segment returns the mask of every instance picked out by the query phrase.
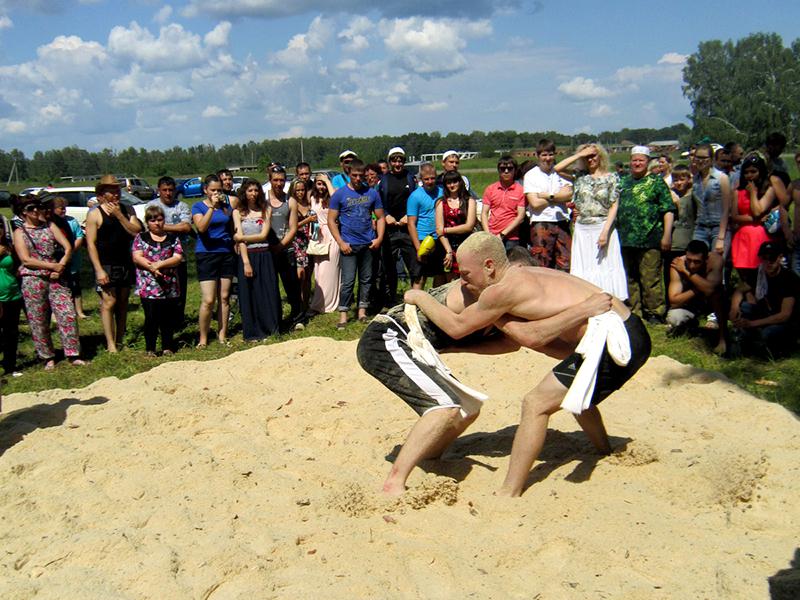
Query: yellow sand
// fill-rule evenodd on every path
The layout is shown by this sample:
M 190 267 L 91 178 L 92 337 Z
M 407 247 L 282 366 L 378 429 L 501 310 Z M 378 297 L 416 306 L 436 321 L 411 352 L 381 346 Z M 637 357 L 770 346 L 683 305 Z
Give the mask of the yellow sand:
M 417 416 L 357 366 L 354 343 L 312 337 L 277 345 L 262 346 L 213 362 L 175 362 L 122 381 L 108 377 L 86 388 L 5 397 L 0 425 L 0 597 L 6 600 L 26 598 L 190 598 L 219 600 L 237 598 L 764 598 L 768 595 L 767 577 L 790 564 L 800 533 L 800 430 L 797 419 L 781 407 L 756 399 L 718 375 L 699 371 L 663 357 L 652 358 L 636 377 L 602 406 L 618 454 L 598 460 L 570 415 L 559 413 L 552 421 L 546 447 L 522 499 L 508 500 L 492 495 L 504 476 L 521 397 L 554 362 L 527 349 L 508 355 L 447 354 L 444 358 L 462 380 L 492 396 L 479 420 L 442 461 L 428 463 L 411 475 L 409 494 L 400 502 L 386 502 L 377 493 L 393 455 Z

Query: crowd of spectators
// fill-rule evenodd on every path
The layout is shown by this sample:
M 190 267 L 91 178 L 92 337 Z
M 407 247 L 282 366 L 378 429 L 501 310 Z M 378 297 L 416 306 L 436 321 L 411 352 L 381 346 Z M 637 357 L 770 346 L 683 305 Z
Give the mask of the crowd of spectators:
M 399 279 L 420 290 L 431 277 L 435 286 L 458 277 L 457 247 L 479 228 L 499 237 L 509 252 L 524 252 L 531 265 L 567 271 L 626 301 L 632 310 L 653 324 L 665 323 L 671 336 L 700 330 L 700 323 L 714 331 L 714 351 L 726 355 L 734 349 L 778 356 L 792 350 L 797 340 L 800 261 L 800 181 L 791 182 L 781 155 L 787 142 L 781 134 L 771 134 L 762 148 L 745 153 L 739 144 L 691 146 L 686 164 L 638 145 L 631 150 L 629 171 L 619 163 L 613 168 L 601 143 L 585 144 L 556 164 L 557 148 L 551 140 L 540 140 L 534 161 L 519 165 L 510 154 L 499 157 L 496 178 L 478 198 L 460 169 L 458 152 L 444 153 L 440 172 L 433 163 L 422 163 L 417 177 L 405 168 L 406 151 L 394 146 L 384 159 L 367 165 L 349 149 L 339 156 L 342 172 L 331 180 L 322 172 L 313 177 L 310 164 L 300 162 L 290 185 L 284 166 L 269 164 L 266 183 L 247 178 L 234 194 L 230 170 L 204 177 L 202 197 L 190 207 L 175 197 L 175 181 L 169 176 L 158 180 L 158 196 L 147 204 L 143 224 L 120 199 L 120 185 L 112 175 L 102 177 L 96 186 L 96 203 L 83 225 L 66 216 L 63 198 L 44 205 L 35 195 L 14 199 L 14 218 L 0 222 L 0 300 L 4 371 L 15 374 L 19 320 L 23 307 L 38 356 L 46 369 L 54 368 L 51 314 L 60 335 L 66 359 L 81 366 L 78 321 L 84 317 L 80 284 L 80 252 L 85 247 L 93 268 L 107 352 L 117 352 L 124 339 L 131 287 L 140 298 L 144 314 L 145 352 L 155 355 L 159 335 L 163 355 L 177 351 L 173 334 L 186 318 L 187 250 L 193 245 L 200 291 L 198 348 L 208 344 L 215 315 L 217 341 L 227 345 L 232 293 L 237 296 L 244 340 L 260 341 L 281 331 L 302 329 L 316 314 L 338 312 L 338 329 L 347 328 L 352 309 L 358 321 L 397 303 Z M 285 319 L 279 281 L 288 307 Z

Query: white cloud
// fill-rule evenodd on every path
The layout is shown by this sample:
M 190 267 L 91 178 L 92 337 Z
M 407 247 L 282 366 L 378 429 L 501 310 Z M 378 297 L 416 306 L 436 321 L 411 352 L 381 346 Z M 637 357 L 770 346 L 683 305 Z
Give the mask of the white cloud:
M 145 73 L 138 65 L 134 64 L 129 73 L 112 81 L 110 87 L 113 91 L 112 104 L 119 106 L 130 105 L 149 104 L 156 105 L 189 100 L 194 96 L 194 92 L 186 87 L 182 81 L 168 76 Z
M 657 64 L 667 64 L 678 65 L 683 66 L 686 62 L 688 58 L 688 55 L 681 54 L 673 52 L 664 54 L 659 60 Z
M 450 19 L 444 20 L 424 19 L 417 16 L 403 19 L 383 20 L 378 25 L 386 47 L 396 63 L 406 70 L 425 77 L 441 76 L 456 73 L 464 69 L 468 63 L 461 51 L 466 47 L 467 39 L 487 36 L 492 33 L 492 26 L 488 20 L 471 21 Z
M 172 5 L 167 4 L 160 8 L 153 17 L 153 21 L 162 25 L 166 23 L 172 15 L 173 11 Z
M 228 39 L 232 26 L 230 22 L 226 21 L 222 21 L 213 29 L 205 35 L 204 40 L 205 44 L 209 47 L 225 47 L 228 43 Z
M 303 127 L 298 125 L 295 125 L 284 131 L 278 133 L 277 136 L 279 139 L 290 138 L 296 138 L 301 137 L 305 135 L 305 131 Z
M 350 21 L 349 26 L 338 34 L 337 38 L 343 41 L 342 47 L 344 51 L 355 53 L 365 50 L 369 47 L 370 43 L 367 35 L 375 32 L 375 24 L 367 18 L 363 16 L 359 16 Z
M 153 72 L 179 70 L 199 66 L 206 61 L 207 56 L 202 46 L 200 36 L 185 30 L 181 25 L 173 24 L 161 27 L 158 38 L 134 21 L 129 27 L 115 26 L 111 31 L 108 38 L 108 47 L 109 53 L 120 59 L 139 63 L 145 71 Z
M 4 29 L 8 29 L 13 27 L 13 22 L 8 16 L 4 15 L 0 17 L 0 30 Z
M 607 104 L 601 103 L 593 103 L 588 112 L 589 116 L 597 118 L 607 117 L 617 113 L 612 107 Z
M 294 35 L 290 40 L 286 49 L 274 53 L 274 62 L 289 68 L 296 68 L 308 65 L 312 59 L 312 54 L 317 53 L 324 49 L 332 34 L 332 25 L 318 16 L 312 20 L 306 33 Z
M 448 108 L 448 103 L 441 101 L 423 103 L 420 107 L 421 111 L 430 112 L 441 111 Z
M 216 105 L 207 105 L 200 115 L 205 118 L 212 118 L 225 117 L 232 116 L 232 113 Z
M 26 123 L 21 121 L 2 118 L 4 119 L 0 119 L 0 132 L 8 134 L 18 134 L 22 133 L 26 131 L 27 127 Z
M 611 90 L 595 83 L 593 79 L 581 77 L 576 77 L 571 80 L 563 83 L 558 86 L 558 90 L 567 96 L 578 101 L 605 98 L 615 95 Z

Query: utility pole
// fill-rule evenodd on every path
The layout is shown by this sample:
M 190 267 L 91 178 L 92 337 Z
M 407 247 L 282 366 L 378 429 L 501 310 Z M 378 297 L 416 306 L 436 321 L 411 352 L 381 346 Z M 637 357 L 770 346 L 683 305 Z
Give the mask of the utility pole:
M 16 183 L 19 184 L 19 178 L 17 164 L 17 160 L 15 157 L 13 160 L 12 167 L 10 171 L 7 183 L 7 186 L 10 185 L 13 176 Z
M 300 141 L 301 160 L 301 162 L 305 162 L 304 157 L 304 155 L 303 140 L 301 136 Z

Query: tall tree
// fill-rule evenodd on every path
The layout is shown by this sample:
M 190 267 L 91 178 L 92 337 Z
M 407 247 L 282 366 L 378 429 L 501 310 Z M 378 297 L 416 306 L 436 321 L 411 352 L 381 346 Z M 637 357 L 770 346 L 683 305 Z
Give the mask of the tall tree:
M 779 34 L 755 33 L 735 42 L 714 40 L 700 43 L 697 52 L 689 56 L 683 71 L 683 91 L 691 105 L 695 137 L 707 136 L 722 142 L 733 140 L 752 146 L 760 144 L 769 131 L 781 131 L 791 140 L 798 140 L 798 124 L 800 120 L 800 97 L 796 92 L 800 79 L 800 40 L 796 40 L 790 48 L 785 47 Z

